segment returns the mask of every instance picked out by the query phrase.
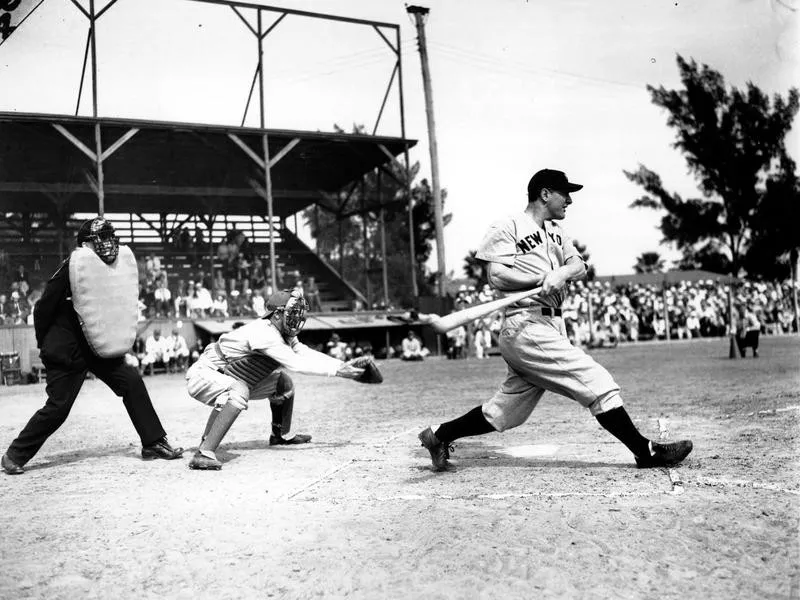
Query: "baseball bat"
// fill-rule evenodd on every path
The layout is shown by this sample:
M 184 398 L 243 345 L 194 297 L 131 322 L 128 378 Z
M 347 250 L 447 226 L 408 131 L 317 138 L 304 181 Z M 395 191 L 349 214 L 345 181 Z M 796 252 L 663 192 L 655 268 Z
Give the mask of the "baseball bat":
M 472 306 L 431 321 L 430 324 L 437 333 L 445 333 L 450 330 L 488 315 L 493 312 L 502 309 L 523 299 L 532 297 L 538 295 L 541 291 L 541 287 L 537 287 L 533 289 L 517 292 L 496 300 L 491 301 L 481 304 Z

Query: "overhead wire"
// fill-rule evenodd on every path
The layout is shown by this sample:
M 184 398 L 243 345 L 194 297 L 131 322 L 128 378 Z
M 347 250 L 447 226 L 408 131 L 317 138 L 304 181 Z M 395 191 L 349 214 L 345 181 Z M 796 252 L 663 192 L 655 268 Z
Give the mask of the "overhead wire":
M 491 56 L 463 48 L 429 40 L 428 45 L 434 52 L 440 53 L 443 58 L 491 71 L 498 74 L 516 74 L 523 72 L 534 74 L 543 74 L 580 80 L 592 83 L 636 88 L 641 89 L 642 85 L 633 83 L 616 80 L 532 65 L 519 61 Z

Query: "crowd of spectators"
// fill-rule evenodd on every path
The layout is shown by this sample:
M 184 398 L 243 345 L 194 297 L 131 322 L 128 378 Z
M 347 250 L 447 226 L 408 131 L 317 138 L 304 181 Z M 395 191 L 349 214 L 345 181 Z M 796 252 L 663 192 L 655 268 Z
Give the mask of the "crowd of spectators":
M 768 335 L 797 332 L 790 283 L 744 282 L 732 289 L 733 320 L 730 316 L 728 302 L 729 286 L 713 280 L 702 280 L 692 282 L 684 281 L 666 286 L 633 284 L 615 286 L 610 281 L 574 282 L 569 284 L 563 306 L 563 315 L 568 335 L 574 344 L 584 346 L 614 346 L 619 343 L 659 339 L 685 339 L 726 336 L 736 332 L 737 324 L 745 311 L 753 312 L 760 325 L 761 332 Z M 502 325 L 502 313 L 496 312 L 465 327 L 448 331 L 448 358 L 460 358 L 468 356 L 484 357 L 492 346 L 497 346 L 497 336 Z M 495 299 L 495 292 L 487 285 L 478 290 L 473 286 L 461 286 L 455 298 L 454 311 Z M 664 303 L 667 307 L 665 319 Z
M 194 238 L 184 227 L 172 242 L 181 251 L 193 250 L 197 270 L 189 272 L 187 278 L 179 278 L 174 282 L 154 252 L 140 259 L 140 293 L 139 298 L 140 320 L 151 318 L 245 318 L 262 317 L 266 312 L 266 300 L 273 290 L 268 283 L 268 262 L 256 254 L 252 245 L 241 230 L 231 230 L 223 241 L 216 247 L 214 272 L 208 272 L 200 266 L 208 259 L 203 252 L 207 249 L 202 230 L 197 229 Z M 322 311 L 319 287 L 313 276 L 304 279 L 298 270 L 285 272 L 279 268 L 276 273 L 279 288 L 302 287 L 312 312 Z
M 32 284 L 29 274 L 23 265 L 18 265 L 12 275 L 8 291 L 0 291 L 0 325 L 33 325 L 33 307 L 44 291 L 45 282 Z

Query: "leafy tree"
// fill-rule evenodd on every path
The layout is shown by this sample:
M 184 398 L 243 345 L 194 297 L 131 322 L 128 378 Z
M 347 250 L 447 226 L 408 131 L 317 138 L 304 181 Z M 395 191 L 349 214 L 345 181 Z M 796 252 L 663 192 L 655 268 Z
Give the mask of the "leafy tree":
M 633 267 L 636 273 L 659 273 L 664 271 L 664 261 L 658 252 L 644 252 L 637 258 L 636 263 Z
M 480 288 L 481 287 L 488 282 L 488 273 L 485 262 L 476 258 L 477 250 L 470 250 L 464 258 L 463 271 L 466 277 L 475 282 L 476 287 Z
M 399 306 L 413 306 L 415 302 L 411 278 L 408 217 L 408 205 L 405 170 L 399 163 L 386 166 L 391 175 L 383 173 L 379 176 L 374 172 L 367 174 L 353 190 L 348 189 L 327 196 L 319 208 L 312 206 L 304 211 L 304 218 L 316 242 L 318 253 L 335 268 L 339 269 L 344 278 L 368 296 L 370 303 L 382 300 L 382 265 L 378 197 L 384 208 L 387 273 L 390 303 Z M 431 255 L 436 237 L 432 188 L 425 178 L 413 184 L 420 170 L 420 163 L 414 163 L 410 170 L 412 209 L 417 287 L 420 295 L 434 294 L 437 276 L 428 272 L 426 264 Z M 444 214 L 445 227 L 452 220 L 452 214 Z M 369 257 L 370 271 L 365 274 L 365 256 Z M 354 126 L 354 133 L 365 133 L 363 126 Z M 448 193 L 442 189 L 443 206 Z M 334 126 L 337 131 L 342 132 L 341 128 Z M 365 244 L 364 227 L 367 231 Z
M 736 276 L 745 268 L 750 276 L 770 277 L 778 258 L 800 243 L 796 234 L 786 223 L 798 223 L 798 183 L 794 163 L 787 154 L 785 139 L 798 109 L 798 90 L 792 87 L 785 98 L 777 94 L 771 99 L 754 84 L 748 83 L 745 89 L 727 88 L 721 74 L 706 65 L 698 65 L 694 60 L 686 61 L 679 54 L 677 61 L 683 87 L 680 91 L 648 86 L 653 103 L 668 111 L 667 124 L 678 132 L 674 146 L 683 153 L 690 171 L 698 181 L 701 197 L 685 199 L 665 188 L 659 175 L 641 164 L 635 172 L 624 172 L 629 179 L 644 188 L 646 194 L 633 202 L 631 206 L 665 210 L 660 227 L 664 241 L 674 243 L 684 255 L 680 265 L 713 270 L 721 268 Z M 784 227 L 776 228 L 776 218 L 780 218 Z
M 588 250 L 587 246 L 583 244 L 576 239 L 573 239 L 573 243 L 576 249 L 580 254 L 582 259 L 586 265 L 586 279 L 590 281 L 594 280 L 596 275 L 595 268 L 590 262 L 591 255 Z

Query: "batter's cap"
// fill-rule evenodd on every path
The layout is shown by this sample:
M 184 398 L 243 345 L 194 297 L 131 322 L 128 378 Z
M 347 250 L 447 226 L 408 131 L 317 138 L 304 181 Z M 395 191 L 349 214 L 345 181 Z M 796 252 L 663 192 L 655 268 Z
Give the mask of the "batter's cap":
M 531 178 L 528 184 L 528 197 L 532 200 L 538 197 L 539 192 L 544 188 L 567 192 L 574 192 L 583 188 L 583 185 L 570 182 L 564 172 L 558 170 L 548 169 L 544 169 L 535 173 Z

